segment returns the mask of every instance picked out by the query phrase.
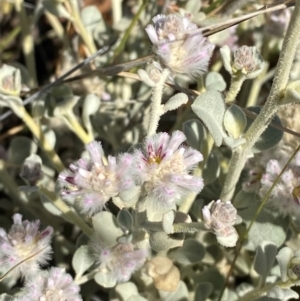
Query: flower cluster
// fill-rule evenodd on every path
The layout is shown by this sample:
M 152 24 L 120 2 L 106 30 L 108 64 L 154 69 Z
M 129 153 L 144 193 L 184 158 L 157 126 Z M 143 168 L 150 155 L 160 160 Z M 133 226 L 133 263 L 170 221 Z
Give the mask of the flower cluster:
M 225 69 L 234 77 L 239 76 L 243 76 L 247 79 L 252 79 L 258 76 L 262 72 L 264 65 L 264 61 L 262 57 L 255 47 L 242 46 L 238 48 L 232 53 L 230 49 L 226 44 L 220 50 L 221 55 Z
M 199 162 L 203 160 L 202 154 L 196 150 L 182 145 L 186 138 L 184 134 L 179 131 L 174 131 L 170 137 L 167 133 L 159 133 L 151 137 L 146 139 L 142 150 L 136 150 L 133 156 L 133 161 L 135 165 L 133 172 L 136 184 L 142 186 L 148 197 L 157 201 L 160 206 L 171 207 L 177 199 L 178 200 L 189 192 L 194 192 L 198 193 L 204 188 L 203 179 L 189 174 Z
M 13 268 L 14 275 L 17 277 L 19 276 L 28 277 L 37 271 L 40 265 L 44 265 L 50 258 L 51 248 L 50 243 L 53 231 L 52 227 L 49 226 L 41 232 L 39 231 L 40 221 L 29 222 L 28 220 L 22 221 L 22 215 L 16 213 L 13 217 L 14 223 L 8 233 L 0 227 L 0 262 L 1 268 L 4 268 L 5 272 Z
M 288 215 L 300 215 L 300 153 L 298 153 L 295 158 L 289 166 L 284 172 L 275 186 L 272 190 L 270 197 L 268 201 L 268 205 L 276 209 L 280 213 L 285 216 Z M 281 160 L 272 159 L 267 163 L 265 172 L 262 176 L 261 181 L 261 187 L 259 193 L 261 197 L 264 197 L 273 184 L 277 177 L 278 177 L 284 166 Z
M 130 156 L 124 155 L 118 159 L 112 156 L 108 156 L 107 160 L 105 159 L 102 147 L 100 142 L 93 141 L 86 146 L 88 152 L 90 157 L 89 159 L 82 158 L 75 163 L 70 165 L 68 170 L 62 172 L 59 176 L 59 181 L 64 187 L 61 193 L 63 198 L 69 201 L 75 200 L 79 207 L 82 213 L 91 215 L 102 210 L 108 200 L 112 197 L 116 196 L 120 191 L 132 188 L 133 184 L 132 179 L 128 175 L 128 169 L 131 163 L 132 164 Z
M 209 42 L 207 38 L 203 37 L 201 33 L 197 31 L 197 26 L 187 18 L 175 14 L 170 15 L 157 15 L 153 20 L 154 25 L 148 25 L 145 29 L 153 45 L 153 50 L 160 60 L 162 64 L 175 73 L 183 73 L 190 74 L 194 76 L 200 75 L 206 72 L 208 67 L 208 64 L 215 46 Z
M 194 176 L 190 174 L 193 169 L 203 158 L 200 152 L 189 147 L 182 145 L 186 138 L 183 133 L 179 131 L 175 131 L 170 137 L 167 133 L 159 133 L 151 137 L 146 139 L 143 149 L 136 149 L 133 154 L 126 153 L 121 155 L 117 159 L 113 157 L 108 157 L 108 164 L 104 163 L 103 152 L 100 143 L 94 142 L 87 145 L 87 149 L 91 159 L 81 159 L 70 166 L 70 170 L 62 172 L 59 176 L 60 183 L 67 186 L 62 191 L 63 198 L 70 200 L 75 197 L 78 205 L 83 213 L 93 214 L 102 210 L 105 204 L 110 198 L 122 193 L 127 190 L 133 189 L 137 186 L 142 188 L 149 200 L 154 200 L 156 207 L 160 207 L 169 208 L 174 206 L 176 200 L 178 200 L 189 192 L 200 192 L 204 186 L 202 178 Z
M 92 245 L 94 251 L 94 255 L 99 263 L 99 270 L 109 275 L 113 281 L 117 282 L 124 282 L 128 281 L 133 273 L 143 266 L 148 255 L 148 250 L 144 249 L 138 249 L 131 243 L 119 243 L 112 247 L 108 247 L 103 244 L 99 239 L 96 239 Z
M 234 226 L 237 220 L 237 211 L 229 201 L 225 203 L 220 200 L 210 202 L 210 203 L 202 209 L 203 218 L 204 222 L 204 226 L 215 234 L 217 239 L 220 244 L 227 247 L 231 247 L 235 246 L 238 238 L 238 234 L 233 226 Z
M 80 289 L 79 286 L 74 283 L 72 277 L 68 274 L 62 269 L 53 267 L 49 270 L 40 272 L 35 276 L 31 278 L 26 281 L 25 286 L 23 290 L 23 295 L 13 300 L 18 301 L 39 301 L 43 300 L 72 301 L 81 301 L 82 299 L 79 293 Z

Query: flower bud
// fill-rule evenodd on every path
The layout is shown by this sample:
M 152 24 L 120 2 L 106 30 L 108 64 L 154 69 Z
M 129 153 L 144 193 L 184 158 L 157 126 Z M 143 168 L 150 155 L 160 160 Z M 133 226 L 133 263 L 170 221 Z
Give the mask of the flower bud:
M 236 242 L 238 238 L 237 232 L 233 226 L 236 222 L 237 218 L 237 211 L 229 201 L 225 203 L 220 200 L 216 200 L 218 201 L 213 201 L 206 206 L 202 209 L 204 224 L 205 227 L 216 235 L 219 243 L 223 245 L 228 247 L 235 246 Z
M 43 178 L 42 163 L 42 161 L 40 157 L 34 154 L 33 154 L 26 158 L 26 159 L 22 167 L 22 172 L 21 170 L 20 176 L 26 181 L 27 181 L 30 186 L 35 186 L 37 182 Z
M 227 71 L 234 77 L 243 76 L 247 79 L 252 79 L 258 76 L 262 72 L 264 65 L 264 61 L 262 57 L 255 47 L 249 47 L 245 45 L 240 47 L 233 52 L 226 46 L 222 47 L 220 51 L 224 66 Z
M 10 95 L 17 96 L 20 94 L 21 86 L 21 79 L 20 70 L 12 66 L 11 66 L 4 64 L 0 69 L 0 93 L 2 93 L 5 95 Z

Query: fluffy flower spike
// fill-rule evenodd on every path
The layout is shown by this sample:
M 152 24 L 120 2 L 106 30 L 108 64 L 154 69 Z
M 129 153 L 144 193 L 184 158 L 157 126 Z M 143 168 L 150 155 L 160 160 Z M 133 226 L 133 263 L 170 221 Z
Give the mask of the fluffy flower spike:
M 197 32 L 197 26 L 187 18 L 176 14 L 170 15 L 157 15 L 153 20 L 154 25 L 148 25 L 145 29 L 153 45 L 153 49 L 163 65 L 165 66 L 175 73 L 185 73 L 194 76 L 201 75 L 207 71 L 208 65 L 215 46 L 209 42 L 207 38 L 203 37 L 201 33 Z
M 188 193 L 191 192 L 199 193 L 203 187 L 203 179 L 189 174 L 194 168 L 203 158 L 201 153 L 189 147 L 182 145 L 186 138 L 184 134 L 179 131 L 174 131 L 170 137 L 167 133 L 159 133 L 151 137 L 146 139 L 142 150 L 136 150 L 133 156 L 133 161 L 136 165 L 134 169 L 134 176 L 137 185 L 142 186 L 150 199 L 153 199 L 157 207 L 164 207 L 169 208 L 173 206 L 175 202 Z
M 15 299 L 15 301 L 40 301 L 44 300 L 71 301 L 81 301 L 82 299 L 79 293 L 80 289 L 79 286 L 74 283 L 72 277 L 68 274 L 62 269 L 53 267 L 48 271 L 43 271 L 39 273 L 34 277 L 30 278 L 26 283 L 24 289 L 24 295 L 20 297 Z
M 115 196 L 122 190 L 131 188 L 134 184 L 131 178 L 127 176 L 127 171 L 131 163 L 131 156 L 123 156 L 118 160 L 112 156 L 108 156 L 107 162 L 104 160 L 102 147 L 100 142 L 93 141 L 86 146 L 90 159 L 86 159 L 82 158 L 75 163 L 69 166 L 69 170 L 62 172 L 59 176 L 59 181 L 64 187 L 61 193 L 62 197 L 68 201 L 76 201 L 82 213 L 92 215 L 102 210 L 106 203 L 110 198 Z
M 40 221 L 29 222 L 28 220 L 22 221 L 22 215 L 16 213 L 13 217 L 14 223 L 8 233 L 0 227 L 0 265 L 4 270 L 6 272 L 12 268 L 15 267 L 13 271 L 16 277 L 21 276 L 28 278 L 38 270 L 40 265 L 45 265 L 50 258 L 51 248 L 50 243 L 53 231 L 52 227 L 47 227 L 44 231 L 39 232 Z

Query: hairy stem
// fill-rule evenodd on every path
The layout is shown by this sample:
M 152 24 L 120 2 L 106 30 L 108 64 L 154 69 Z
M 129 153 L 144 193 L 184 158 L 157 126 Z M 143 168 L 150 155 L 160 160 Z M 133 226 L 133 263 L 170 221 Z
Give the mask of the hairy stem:
M 147 137 L 150 137 L 155 134 L 157 129 L 160 117 L 162 112 L 161 111 L 161 101 L 163 92 L 164 84 L 166 81 L 169 75 L 169 70 L 167 69 L 163 69 L 161 76 L 159 81 L 153 89 L 152 94 L 151 103 L 150 114 L 150 118 L 148 126 Z
M 295 54 L 297 45 L 300 38 L 300 1 L 296 1 L 295 8 L 283 43 L 283 47 L 281 52 L 276 70 L 272 87 L 266 103 L 259 114 L 245 134 L 246 143 L 242 145 L 233 153 L 229 166 L 228 175 L 226 178 L 221 194 L 221 198 L 228 200 L 232 198 L 236 184 L 239 180 L 240 174 L 244 166 L 251 149 L 254 144 L 265 130 L 280 107 L 281 98 L 289 79 L 289 75 Z
M 241 76 L 233 77 L 232 76 L 230 87 L 226 97 L 225 102 L 227 103 L 235 101 L 236 97 L 240 90 L 244 81 L 245 81 L 245 78 L 242 74 Z

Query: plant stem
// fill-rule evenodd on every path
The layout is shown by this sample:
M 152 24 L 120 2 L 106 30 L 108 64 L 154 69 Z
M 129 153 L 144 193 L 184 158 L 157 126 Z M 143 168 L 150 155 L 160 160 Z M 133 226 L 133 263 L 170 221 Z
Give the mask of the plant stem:
M 265 130 L 280 107 L 280 101 L 285 88 L 289 79 L 289 75 L 295 54 L 297 45 L 300 38 L 300 1 L 296 1 L 295 8 L 285 37 L 283 43 L 283 47 L 281 52 L 276 70 L 272 87 L 265 105 L 246 133 L 244 137 L 246 140 L 245 144 L 238 147 L 233 154 L 229 166 L 228 175 L 226 178 L 221 194 L 222 199 L 230 200 L 232 198 L 236 184 L 239 180 L 240 174 L 244 166 L 251 149 L 254 144 Z
M 91 35 L 86 29 L 83 24 L 79 13 L 78 11 L 78 7 L 76 5 L 74 0 L 69 0 L 69 2 L 72 12 L 71 11 L 72 17 L 72 21 L 75 27 L 76 27 L 81 38 L 86 45 L 90 53 L 90 55 L 96 53 L 97 51 L 95 44 Z
M 123 50 L 129 37 L 131 32 L 138 21 L 143 11 L 147 6 L 148 2 L 148 0 L 143 0 L 143 2 L 138 11 L 134 16 L 129 26 L 126 30 L 123 37 L 122 38 L 120 43 L 116 49 L 115 49 L 113 57 L 113 61 L 118 57 Z
M 87 144 L 93 140 L 91 136 L 87 133 L 86 132 L 81 125 L 77 120 L 73 112 L 69 112 L 65 117 L 67 120 L 70 126 L 70 128 L 79 138 L 84 144 Z
M 22 36 L 22 47 L 25 59 L 25 63 L 30 75 L 29 81 L 29 85 L 31 88 L 37 86 L 36 64 L 35 60 L 34 49 L 34 41 L 33 36 L 31 32 L 31 23 L 28 19 L 26 13 L 24 2 L 23 0 L 15 0 L 15 6 L 16 10 L 20 17 Z
M 164 85 L 169 75 L 169 70 L 167 69 L 163 69 L 160 79 L 154 88 L 153 88 L 151 101 L 150 116 L 149 122 L 148 126 L 147 137 L 150 137 L 155 134 L 158 126 L 159 121 L 161 114 L 161 103 Z
M 77 279 L 75 277 L 75 282 L 77 285 L 81 285 L 93 279 L 95 275 L 99 272 L 98 268 L 84 275 Z
M 45 187 L 41 185 L 39 186 L 40 190 L 40 193 L 47 197 L 53 204 L 56 208 L 57 208 L 63 213 L 63 217 L 68 221 L 70 221 L 76 225 L 89 237 L 91 237 L 93 233 L 93 231 L 81 218 L 66 205 L 64 201 L 63 201 L 52 192 L 45 188 Z
M 293 160 L 297 153 L 300 149 L 300 144 L 299 144 L 279 174 L 262 200 L 260 205 L 257 210 L 252 219 L 244 234 L 240 240 L 237 248 L 235 256 L 232 262 L 229 270 L 225 280 L 225 283 L 221 292 L 219 296 L 218 301 L 221 301 L 224 292 L 227 284 L 228 284 L 229 278 L 232 272 L 239 254 L 244 242 L 246 239 L 255 221 L 266 203 L 269 198 L 271 193 L 283 174 L 289 166 L 292 160 Z
M 233 77 L 231 78 L 231 82 L 229 90 L 226 97 L 225 102 L 227 103 L 235 101 L 236 97 L 240 90 L 244 81 L 245 81 L 245 77 L 243 75 L 239 75 L 241 76 Z
M 27 112 L 23 106 L 13 106 L 12 108 L 17 116 L 19 116 L 30 130 L 35 138 L 37 139 L 41 147 L 50 161 L 52 165 L 53 165 L 57 172 L 62 172 L 65 168 L 62 162 L 48 141 L 44 135 L 40 127 L 36 124 L 32 118 Z

